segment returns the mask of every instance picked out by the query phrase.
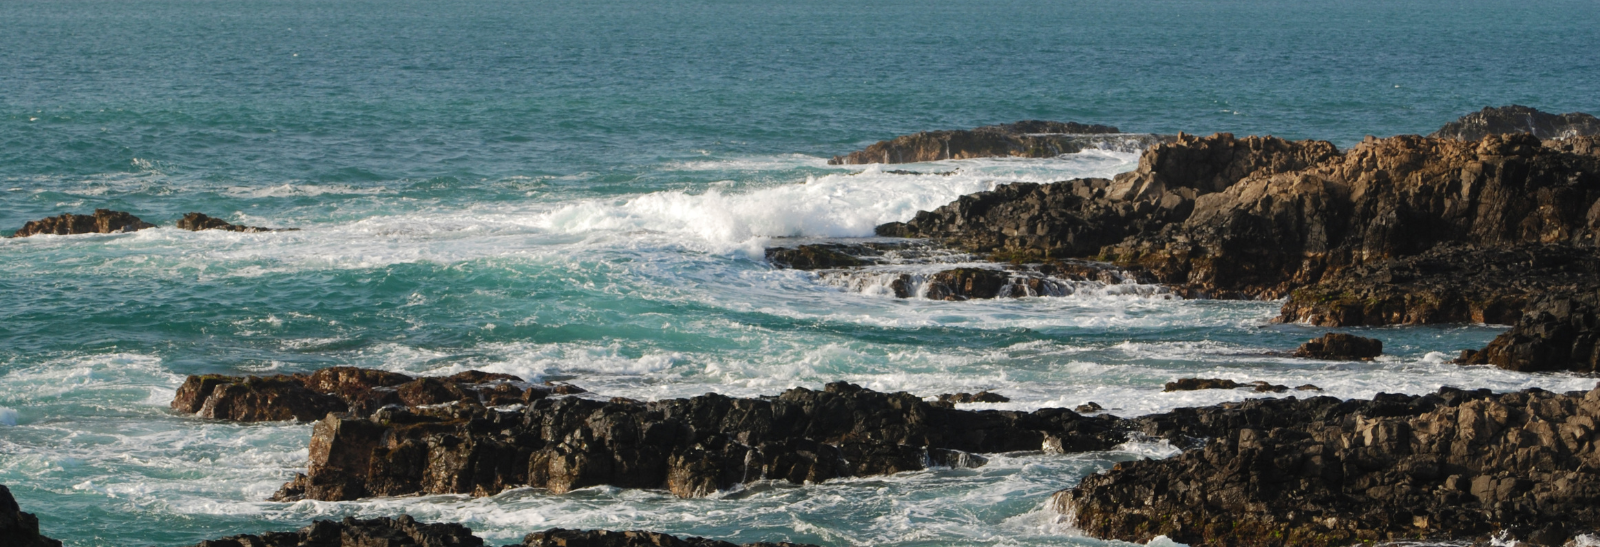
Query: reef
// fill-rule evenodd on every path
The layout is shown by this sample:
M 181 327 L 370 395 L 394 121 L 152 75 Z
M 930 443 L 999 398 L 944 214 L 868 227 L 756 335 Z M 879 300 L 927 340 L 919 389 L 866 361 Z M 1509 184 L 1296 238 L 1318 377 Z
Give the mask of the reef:
M 244 534 L 200 542 L 191 547 L 479 547 L 488 544 L 461 524 L 448 523 L 428 524 L 418 522 L 408 514 L 394 518 L 357 519 L 349 516 L 341 521 L 319 520 L 294 532 L 269 532 L 261 534 Z M 742 546 L 727 542 L 697 537 L 681 538 L 667 534 L 639 531 L 574 530 L 555 528 L 527 534 L 522 542 L 504 547 L 816 547 L 808 544 L 778 543 L 750 543 Z
M 43 234 L 64 235 L 121 233 L 130 232 L 156 227 L 154 225 L 143 221 L 137 217 L 126 212 L 103 209 L 96 209 L 92 215 L 66 214 L 28 222 L 10 236 L 19 238 Z
M 1328 546 L 1380 540 L 1474 540 L 1498 533 L 1536 545 L 1557 545 L 1600 526 L 1600 475 L 1594 431 L 1600 415 L 1600 390 L 1559 394 L 1535 390 L 1497 395 L 1446 388 L 1425 397 L 1380 394 L 1371 401 L 1342 401 L 1326 397 L 1245 402 L 1238 408 L 1259 407 L 1247 420 L 1212 415 L 1214 409 L 1186 409 L 1142 419 L 1158 430 L 1212 439 L 1172 459 L 1125 462 L 1056 494 L 1052 504 L 1068 523 L 1095 537 L 1144 543 L 1159 535 L 1196 546 Z
M 295 231 L 299 228 L 270 228 L 232 224 L 220 219 L 196 212 L 189 212 L 175 223 L 176 228 L 192 231 L 213 230 L 219 230 L 250 233 L 259 232 Z
M 390 405 L 367 417 L 332 414 L 314 424 L 308 469 L 273 496 L 278 501 L 309 499 L 332 501 L 377 496 L 455 493 L 488 496 L 515 487 L 543 487 L 557 494 L 595 485 L 667 490 L 680 497 L 700 497 L 762 479 L 812 484 L 840 477 L 881 475 L 940 466 L 980 466 L 986 460 L 977 454 L 1046 449 L 1061 452 L 1104 450 L 1127 440 L 1114 418 L 1087 418 L 1065 409 L 1044 409 L 1033 412 L 957 410 L 930 403 L 908 393 L 880 393 L 838 381 L 819 391 L 796 387 L 775 397 L 737 399 L 714 394 L 644 403 L 622 399 L 603 401 L 575 397 L 538 399 L 515 411 L 460 404 L 408 408 Z
M 513 375 L 468 371 L 445 377 L 417 377 L 386 371 L 348 367 L 332 367 L 307 374 L 303 373 L 257 376 L 191 375 L 177 391 L 170 407 L 176 411 L 208 418 L 244 422 L 289 420 L 312 421 L 321 419 L 330 413 L 350 413 L 357 416 L 367 416 L 386 406 L 416 407 L 453 403 L 482 407 L 524 404 L 553 395 L 580 393 L 583 389 L 564 384 L 532 385 Z
M 1294 356 L 1330 360 L 1370 360 L 1382 355 L 1383 343 L 1379 340 L 1342 333 L 1328 333 L 1303 344 L 1294 352 Z
M 1159 141 L 1163 137 L 1148 135 L 1124 135 L 1112 126 L 1030 120 L 1013 123 L 979 127 L 971 130 L 950 130 L 921 132 L 878 142 L 862 150 L 831 158 L 829 164 L 837 165 L 882 163 L 890 164 L 987 157 L 1051 157 L 1129 140 L 1137 145 Z
M 1105 263 L 1088 261 L 1047 259 L 1028 263 L 1034 256 L 994 255 L 983 257 L 919 243 L 864 242 L 860 243 L 819 243 L 766 249 L 765 255 L 775 268 L 814 271 L 823 282 L 858 292 L 882 291 L 895 297 L 958 301 L 964 300 L 1067 295 L 1084 288 L 1099 288 L 1127 283 L 1142 284 L 1153 281 L 1146 276 Z
M 61 542 L 41 535 L 37 516 L 23 512 L 6 485 L 0 485 L 0 547 L 61 547 Z
M 1546 113 L 1533 108 L 1519 105 L 1510 105 L 1496 108 L 1488 107 L 1446 124 L 1428 137 L 1473 141 L 1495 134 L 1522 133 L 1530 134 L 1541 139 L 1560 139 L 1577 136 L 1600 135 L 1600 119 L 1588 114 L 1578 112 L 1562 114 Z
M 809 544 L 799 544 L 784 542 L 759 542 L 740 545 L 728 542 L 698 537 L 679 538 L 671 535 L 644 531 L 571 530 L 563 529 L 551 529 L 546 531 L 528 534 L 520 545 L 524 547 L 817 547 Z

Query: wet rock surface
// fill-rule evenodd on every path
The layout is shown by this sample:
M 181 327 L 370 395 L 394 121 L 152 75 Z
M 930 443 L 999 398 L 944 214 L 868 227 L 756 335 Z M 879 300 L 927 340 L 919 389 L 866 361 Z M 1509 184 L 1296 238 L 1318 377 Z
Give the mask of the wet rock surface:
M 472 534 L 471 530 L 458 524 L 430 524 L 418 523 L 408 514 L 394 518 L 356 519 L 351 516 L 339 521 L 320 520 L 295 532 L 268 532 L 260 535 L 246 534 L 199 542 L 192 547 L 440 547 L 482 547 L 486 542 Z
M 126 212 L 103 209 L 96 209 L 92 215 L 68 214 L 27 222 L 10 237 L 24 237 L 43 234 L 64 235 L 121 233 L 156 227 Z
M 1300 357 L 1329 360 L 1369 360 L 1382 355 L 1383 345 L 1382 341 L 1343 333 L 1329 333 L 1309 341 L 1298 347 L 1293 355 Z
M 855 292 L 891 294 L 899 298 L 923 298 L 952 301 L 1035 296 L 1063 296 L 1088 288 L 1100 288 L 1128 283 L 1141 284 L 1151 279 L 1104 262 L 1050 259 L 1028 254 L 1018 255 L 999 254 L 981 257 L 926 243 L 890 240 L 846 243 L 819 243 L 767 249 L 765 254 L 774 267 L 816 271 L 820 281 Z M 1154 292 L 1162 289 L 1152 286 L 1142 288 Z
M 581 389 L 563 384 L 554 386 L 530 385 L 515 376 L 475 371 L 468 371 L 445 377 L 413 377 L 399 373 L 351 367 L 333 367 L 310 373 L 264 376 L 191 375 L 177 391 L 170 407 L 179 412 L 194 414 L 206 418 L 245 422 L 289 420 L 312 421 L 321 419 L 329 413 L 351 413 L 358 416 L 367 416 L 388 405 L 411 407 L 449 403 L 461 403 L 478 406 L 496 406 L 526 403 L 556 394 L 581 393 Z
M 1290 389 L 1286 386 L 1273 384 L 1265 381 L 1257 381 L 1242 383 L 1230 379 L 1208 378 L 1183 378 L 1175 381 L 1166 383 L 1163 390 L 1165 392 L 1206 390 L 1213 389 L 1234 389 L 1247 387 L 1251 388 L 1256 392 L 1285 392 Z
M 1003 395 L 986 390 L 975 393 L 971 393 L 963 392 L 951 394 L 942 394 L 938 396 L 936 404 L 942 405 L 948 407 L 952 407 L 956 404 L 971 403 L 1000 403 L 1009 402 L 1011 399 Z
M 177 228 L 191 231 L 214 230 L 219 230 L 250 233 L 259 232 L 296 231 L 298 228 L 272 228 L 238 225 L 232 224 L 220 219 L 196 212 L 186 214 L 175 223 Z
M 1074 526 L 1095 537 L 1145 542 L 1160 534 L 1187 544 L 1220 546 L 1343 545 L 1364 541 L 1407 539 L 1476 540 L 1501 531 L 1532 544 L 1556 545 L 1600 527 L 1600 475 L 1594 429 L 1600 414 L 1600 391 L 1558 394 L 1535 390 L 1500 395 L 1443 388 L 1436 394 L 1418 397 L 1381 394 L 1370 401 L 1341 401 L 1331 398 L 1257 400 L 1231 406 L 1189 409 L 1138 419 L 1152 433 L 1212 440 L 1171 460 L 1126 462 L 1057 494 L 1052 504 Z
M 1464 364 L 1489 364 L 1506 369 L 1524 372 L 1570 371 L 1591 374 L 1600 373 L 1600 287 L 1586 290 L 1550 294 L 1536 301 L 1528 312 L 1508 331 L 1498 336 L 1485 349 L 1465 351 L 1458 362 Z
M 698 537 L 681 538 L 666 534 L 643 531 L 620 531 L 551 529 L 541 532 L 528 534 L 520 545 L 524 547 L 816 547 L 808 544 L 758 542 L 741 545 L 728 542 Z
M 889 164 L 986 157 L 1052 157 L 1102 145 L 1108 141 L 1103 138 L 1093 138 L 1088 136 L 1119 134 L 1118 128 L 1109 126 L 1035 120 L 981 127 L 970 130 L 950 130 L 922 132 L 875 143 L 862 150 L 830 159 L 829 164 L 837 165 L 882 163 Z
M 1494 108 L 1488 107 L 1446 124 L 1428 137 L 1472 141 L 1479 140 L 1488 135 L 1517 133 L 1530 134 L 1541 139 L 1561 139 L 1576 136 L 1600 135 L 1600 119 L 1585 113 L 1577 112 L 1562 114 L 1546 113 L 1530 107 L 1515 105 Z
M 61 547 L 62 542 L 41 535 L 37 517 L 30 513 L 23 512 L 6 485 L 0 485 L 0 547 Z
M 365 419 L 333 414 L 315 424 L 307 473 L 286 484 L 274 500 L 316 499 L 330 501 L 376 496 L 459 493 L 482 496 L 521 486 L 545 487 L 556 494 L 595 485 L 668 490 L 681 497 L 701 497 L 751 481 L 819 482 L 840 477 L 880 475 L 939 466 L 977 466 L 984 460 L 975 454 L 1047 449 L 1068 453 L 1106 449 L 1126 440 L 1113 418 L 1087 418 L 1062 408 L 1031 412 L 955 410 L 934 405 L 908 393 L 879 393 L 839 381 L 817 391 L 796 387 L 776 397 L 736 399 L 714 394 L 645 403 L 621 400 L 607 402 L 580 398 L 541 399 L 515 412 L 462 404 L 415 408 L 387 407 Z

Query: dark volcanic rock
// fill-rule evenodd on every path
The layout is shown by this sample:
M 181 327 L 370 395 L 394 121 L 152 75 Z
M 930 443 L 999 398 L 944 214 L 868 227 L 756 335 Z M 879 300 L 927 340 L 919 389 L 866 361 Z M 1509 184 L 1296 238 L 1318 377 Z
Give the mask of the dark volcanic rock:
M 420 524 L 407 514 L 396 518 L 379 518 L 362 520 L 348 517 L 339 522 L 320 520 L 295 532 L 270 532 L 259 535 L 247 534 L 200 542 L 192 547 L 439 547 L 480 547 L 486 544 L 483 540 L 473 535 L 470 529 L 458 524 Z
M 1039 121 L 1023 121 L 1015 123 L 981 127 L 971 130 L 954 130 L 922 132 L 876 143 L 863 150 L 832 158 L 828 164 L 910 163 L 951 159 L 962 159 L 984 157 L 1051 157 L 1080 151 L 1094 142 L 1083 137 L 1087 134 L 1118 134 L 1117 128 L 1108 126 Z
M 681 497 L 700 497 L 750 481 L 767 479 L 803 483 L 840 477 L 876 475 L 921 469 L 929 465 L 981 465 L 982 458 L 967 454 L 1047 449 L 1069 452 L 1105 449 L 1125 441 L 1123 433 L 1113 430 L 1114 419 L 1086 418 L 1065 409 L 1045 409 L 1033 412 L 966 411 L 943 408 L 906 393 L 883 394 L 840 382 L 819 391 L 796 388 L 770 398 L 736 399 L 714 394 L 646 403 L 571 398 L 538 400 L 516 412 L 459 404 L 407 410 L 390 406 L 365 419 L 329 415 L 314 427 L 307 473 L 286 484 L 274 500 L 347 500 L 370 496 L 453 493 L 488 495 L 519 486 L 545 487 L 556 493 L 597 485 L 668 490 Z
M 11 237 L 24 237 L 41 234 L 67 235 L 100 233 L 98 234 L 130 232 L 155 227 L 126 212 L 103 209 L 96 209 L 92 215 L 67 214 L 28 222 L 20 229 L 15 232 Z
M 1368 360 L 1382 355 L 1383 341 L 1347 334 L 1330 332 L 1321 337 L 1309 341 L 1301 345 L 1293 354 L 1298 357 L 1333 360 Z
M 661 533 L 641 531 L 571 530 L 558 528 L 535 533 L 528 534 L 521 545 L 524 547 L 742 547 L 732 543 L 698 537 L 681 538 Z M 778 543 L 760 542 L 742 545 L 743 547 L 816 547 L 808 544 Z
M 1593 504 L 1600 486 L 1593 426 L 1600 417 L 1600 391 L 1559 395 L 1537 390 L 1501 395 L 1445 389 L 1435 395 L 1417 398 L 1381 395 L 1371 403 L 1311 403 L 1325 407 L 1317 420 L 1297 423 L 1279 418 L 1253 426 L 1227 429 L 1202 448 L 1169 460 L 1126 462 L 1057 494 L 1053 505 L 1077 527 L 1095 537 L 1144 542 L 1160 534 L 1190 545 L 1220 546 L 1339 545 L 1382 539 L 1471 539 L 1504 529 L 1542 544 L 1559 545 L 1576 533 L 1600 527 L 1600 507 Z
M 279 229 L 239 225 L 235 225 L 220 219 L 196 212 L 192 212 L 184 215 L 176 224 L 177 228 L 193 231 L 209 230 L 213 229 L 238 232 L 259 232 L 296 231 L 296 228 Z
M 1006 271 L 980 268 L 957 268 L 936 273 L 928 281 L 927 298 L 935 300 L 995 299 L 1012 279 Z
M 1531 134 L 1541 139 L 1562 139 L 1575 136 L 1600 135 L 1600 119 L 1585 113 L 1550 114 L 1533 108 L 1517 105 L 1496 108 L 1486 107 L 1482 110 L 1465 116 L 1440 128 L 1428 137 L 1474 141 L 1489 135 L 1514 133 Z
M 770 248 L 765 251 L 766 258 L 776 267 L 803 270 L 811 270 L 862 266 L 867 263 L 855 255 L 876 253 L 864 247 L 835 244 L 813 244 L 799 246 L 795 248 Z M 849 251 L 855 254 L 848 254 L 844 251 Z
M 1506 369 L 1527 372 L 1568 371 L 1587 373 L 1600 373 L 1600 287 L 1587 290 L 1552 294 L 1537 301 L 1529 312 L 1516 322 L 1512 329 L 1500 335 L 1481 351 L 1466 351 L 1458 362 L 1465 364 L 1490 364 Z
M 21 511 L 20 507 L 6 486 L 0 484 L 0 547 L 61 547 L 61 542 L 41 535 L 38 520 L 35 515 Z
M 983 390 L 975 394 L 963 392 L 951 394 L 939 394 L 937 403 L 947 407 L 952 407 L 956 404 L 961 403 L 1002 403 L 1011 401 L 1008 397 L 987 390 Z
M 170 406 L 180 412 L 197 414 L 201 417 L 246 422 L 296 419 L 303 421 L 319 420 L 330 412 L 351 412 L 364 417 L 387 405 L 421 406 L 460 402 L 477 405 L 496 406 L 530 402 L 550 395 L 583 392 L 574 386 L 528 386 L 519 378 L 510 375 L 468 371 L 447 377 L 414 378 L 404 374 L 351 367 L 333 367 L 306 374 L 255 376 L 191 375 L 178 390 Z
M 1223 379 L 1183 378 L 1172 382 L 1165 383 L 1163 392 L 1188 391 L 1214 389 L 1235 389 L 1243 385 L 1229 379 Z

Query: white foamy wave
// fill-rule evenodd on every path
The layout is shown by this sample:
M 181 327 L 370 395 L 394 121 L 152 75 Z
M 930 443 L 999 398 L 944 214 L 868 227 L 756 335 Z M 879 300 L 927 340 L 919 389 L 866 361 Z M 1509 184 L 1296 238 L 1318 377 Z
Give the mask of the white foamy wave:
M 13 427 L 17 425 L 18 417 L 17 411 L 13 409 L 5 407 L 0 407 L 0 425 L 9 426 Z

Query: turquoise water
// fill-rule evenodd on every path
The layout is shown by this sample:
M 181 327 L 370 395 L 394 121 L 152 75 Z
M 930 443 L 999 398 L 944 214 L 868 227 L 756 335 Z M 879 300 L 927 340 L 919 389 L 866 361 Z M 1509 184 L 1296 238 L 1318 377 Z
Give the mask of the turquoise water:
M 707 392 L 754 396 L 838 380 L 926 395 L 993 388 L 1014 402 L 973 408 L 1034 408 L 1097 401 L 1124 416 L 1243 398 L 1245 392 L 1158 393 L 1163 381 L 1194 375 L 1319 385 L 1343 397 L 1461 387 L 1587 389 L 1592 379 L 1450 366 L 1453 351 L 1484 345 L 1500 326 L 1361 329 L 1386 342 L 1389 356 L 1372 363 L 1319 363 L 1282 356 L 1319 329 L 1267 324 L 1278 303 L 1182 301 L 1118 286 L 1060 297 L 984 302 L 909 301 L 840 289 L 808 273 L 773 270 L 759 258 L 762 247 L 796 238 L 869 236 L 871 227 L 1006 181 L 1105 176 L 1134 168 L 1138 155 L 1104 150 L 1044 160 L 966 160 L 910 168 L 959 174 L 915 176 L 825 165 L 826 158 L 896 134 L 1036 118 L 1114 124 L 1129 132 L 1265 133 L 1351 144 L 1368 134 L 1423 133 L 1481 106 L 1520 103 L 1551 111 L 1598 111 L 1600 8 L 1592 2 L 1321 2 L 789 3 L 247 2 L 0 2 L 0 234 L 38 217 L 109 207 L 167 225 L 187 210 L 302 231 L 264 234 L 194 233 L 163 229 L 124 234 L 0 240 L 0 481 L 68 545 L 182 545 L 222 535 L 299 527 L 315 518 L 396 515 L 463 523 L 496 542 L 552 526 L 650 529 L 747 541 L 786 539 L 834 545 L 1101 545 L 1060 526 L 1044 507 L 1050 493 L 1118 460 L 1172 453 L 1150 443 L 1082 456 L 1006 455 L 977 470 L 940 470 L 806 486 L 762 485 L 703 501 L 597 487 L 559 496 L 524 489 L 481 500 L 455 496 L 280 504 L 261 501 L 304 464 L 309 425 L 206 423 L 165 409 L 187 373 L 278 373 L 349 364 L 424 374 L 478 368 L 573 382 L 603 394 L 649 399 Z

